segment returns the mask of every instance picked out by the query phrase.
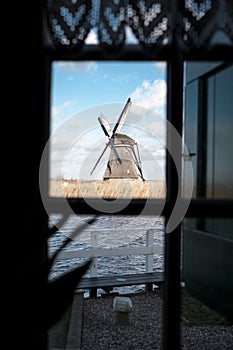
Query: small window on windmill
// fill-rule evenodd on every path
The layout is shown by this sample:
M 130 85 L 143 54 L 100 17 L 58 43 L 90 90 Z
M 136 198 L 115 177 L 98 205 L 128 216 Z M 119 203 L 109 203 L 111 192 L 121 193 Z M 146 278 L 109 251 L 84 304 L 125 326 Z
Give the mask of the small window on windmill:
M 120 197 L 133 198 L 165 198 L 165 171 L 166 125 L 165 121 L 166 105 L 166 62 L 131 62 L 108 61 L 102 62 L 84 61 L 80 62 L 66 61 L 54 61 L 52 65 L 51 122 L 50 126 L 51 136 L 49 142 L 50 152 L 50 178 L 49 193 L 51 197 L 84 198 L 119 198 L 118 188 L 121 188 Z

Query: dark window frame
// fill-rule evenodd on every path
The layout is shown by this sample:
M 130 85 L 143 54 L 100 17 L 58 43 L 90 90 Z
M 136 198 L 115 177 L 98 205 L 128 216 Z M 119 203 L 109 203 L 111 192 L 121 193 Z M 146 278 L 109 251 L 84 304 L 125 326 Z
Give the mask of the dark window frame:
M 183 93 L 183 87 L 184 65 L 186 61 L 228 61 L 233 59 L 232 51 L 232 47 L 218 46 L 209 51 L 195 50 L 187 52 L 180 52 L 179 48 L 175 40 L 173 44 L 170 48 L 157 53 L 156 57 L 151 57 L 140 45 L 132 45 L 126 46 L 121 52 L 119 57 L 113 59 L 120 61 L 149 61 L 154 60 L 167 62 L 167 82 L 168 86 L 167 95 L 167 120 L 173 125 L 180 135 L 182 135 Z M 180 275 L 181 241 L 182 225 L 180 224 L 170 233 L 165 235 L 165 259 L 164 292 L 163 339 L 162 341 L 164 350 L 170 349 L 175 350 L 180 349 Z M 44 122 L 47 138 L 49 137 L 50 99 L 51 73 L 51 63 L 56 60 L 85 60 L 108 61 L 112 59 L 106 57 L 101 49 L 96 45 L 89 45 L 82 48 L 80 52 L 68 52 L 59 48 L 56 49 L 44 48 L 44 72 L 45 90 L 42 103 L 44 107 L 44 113 L 45 117 Z M 192 200 L 187 210 L 186 217 L 232 217 L 232 212 L 233 200 L 196 198 Z M 166 161 L 166 174 L 167 192 L 165 204 L 162 214 L 167 222 L 177 198 L 178 189 L 179 185 L 177 177 L 177 170 L 169 154 L 167 152 Z M 92 214 L 96 211 L 89 206 L 81 199 L 70 199 L 69 202 L 73 210 L 81 214 Z M 136 214 L 142 210 L 144 206 L 144 200 L 133 200 L 121 214 L 128 215 Z M 59 199 L 49 198 L 59 213 L 60 210 L 60 203 Z M 173 141 L 168 133 L 166 142 L 172 145 Z M 156 215 L 156 210 L 158 201 L 154 200 L 154 211 L 153 215 Z M 182 149 L 178 150 L 180 157 L 180 168 L 182 161 Z

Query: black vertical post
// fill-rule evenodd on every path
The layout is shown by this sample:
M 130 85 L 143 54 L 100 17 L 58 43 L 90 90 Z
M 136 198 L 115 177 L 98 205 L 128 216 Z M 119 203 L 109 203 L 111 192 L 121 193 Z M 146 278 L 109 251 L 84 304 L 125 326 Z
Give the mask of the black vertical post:
M 177 227 L 170 232 L 165 232 L 165 270 L 164 293 L 164 297 L 163 301 L 164 305 L 163 334 L 163 350 L 176 350 L 180 349 L 180 308 L 181 304 L 180 295 L 180 280 L 181 248 L 181 222 Z M 168 123 L 173 125 L 177 132 L 182 135 L 183 94 L 183 61 L 175 43 L 173 43 L 173 49 L 170 60 L 168 61 L 167 74 L 168 89 L 167 92 L 167 115 Z M 181 180 L 180 176 L 181 172 L 182 142 L 175 141 L 170 127 L 167 127 L 167 142 L 168 148 L 171 152 L 167 151 L 167 165 L 166 170 L 167 192 L 167 201 L 169 208 L 165 218 L 165 226 L 166 228 L 173 208 L 177 199 L 179 186 L 181 186 Z M 178 155 L 176 158 L 176 164 L 174 163 L 172 153 Z
M 14 312 L 14 332 L 9 339 L 9 348 L 14 346 L 17 338 L 17 346 L 24 349 L 47 350 L 47 335 L 44 326 L 46 315 L 40 310 L 45 310 L 44 290 L 47 284 L 47 275 L 42 273 L 47 257 L 47 216 L 40 197 L 39 184 L 39 169 L 42 152 L 46 142 L 47 131 L 45 109 L 48 82 L 46 79 L 48 67 L 44 59 L 42 40 L 43 14 L 43 8 L 45 8 L 45 0 L 30 2 L 25 2 L 15 6 L 12 12 L 17 15 L 13 19 L 17 34 L 19 49 L 15 50 L 15 42 L 12 38 L 12 60 L 17 62 L 11 70 L 14 81 L 14 88 L 17 92 L 14 96 L 14 103 L 11 107 L 11 118 L 7 118 L 10 126 L 5 130 L 11 130 L 13 124 L 15 132 L 13 140 L 16 147 L 14 152 L 15 170 L 13 176 L 17 178 L 17 186 L 12 186 L 7 193 L 14 203 L 9 210 L 11 214 L 11 222 L 9 222 L 9 242 L 13 250 L 9 275 L 11 279 L 13 296 L 9 302 Z M 10 334 L 13 329 L 9 323 Z

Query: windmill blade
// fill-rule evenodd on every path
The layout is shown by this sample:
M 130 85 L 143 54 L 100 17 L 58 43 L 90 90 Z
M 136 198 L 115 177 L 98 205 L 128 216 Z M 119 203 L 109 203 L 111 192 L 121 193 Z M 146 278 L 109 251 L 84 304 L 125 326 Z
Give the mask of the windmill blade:
M 138 156 L 137 156 L 133 147 L 132 146 L 132 151 L 134 158 L 135 165 L 136 165 L 140 174 L 140 178 L 141 177 L 143 181 L 145 181 L 142 171 L 141 165 L 141 161 L 140 159 L 138 147 L 137 143 L 135 143 L 137 150 L 137 152 Z
M 98 120 L 104 132 L 107 137 L 110 137 L 111 132 L 111 128 L 107 120 L 102 117 L 98 117 Z
M 119 133 L 124 123 L 128 113 L 129 109 L 131 105 L 131 103 L 132 103 L 130 98 L 129 97 L 125 105 L 117 122 L 115 126 L 114 127 L 112 134 L 112 138 L 115 134 L 115 133 Z
M 144 182 L 145 180 L 145 179 L 143 175 L 141 166 L 137 163 L 136 165 L 139 171 L 140 175 L 140 176 Z
M 101 159 L 105 152 L 107 148 L 110 144 L 110 140 L 106 145 L 103 151 L 97 161 L 90 174 L 92 175 L 94 171 Z
M 115 157 L 116 163 L 121 164 L 122 164 L 122 162 L 116 149 L 114 144 L 113 139 L 110 138 L 109 141 L 109 143 L 115 155 Z
M 141 166 L 139 165 L 138 161 L 136 161 L 134 160 L 136 166 L 137 166 L 139 173 L 139 174 L 143 181 L 145 181 L 145 179 L 143 175 Z

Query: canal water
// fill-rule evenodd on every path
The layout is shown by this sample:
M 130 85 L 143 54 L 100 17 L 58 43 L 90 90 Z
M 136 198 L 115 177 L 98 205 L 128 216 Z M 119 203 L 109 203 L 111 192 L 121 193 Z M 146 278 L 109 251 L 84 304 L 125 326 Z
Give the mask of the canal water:
M 119 216 L 109 215 L 107 216 L 98 216 L 93 224 L 89 225 L 70 242 L 64 249 L 65 251 L 80 250 L 89 250 L 93 243 L 92 233 L 94 232 L 98 242 L 97 244 L 99 248 L 132 248 L 146 246 L 146 235 L 147 231 L 152 229 L 154 233 L 154 245 L 163 247 L 164 243 L 164 221 L 162 217 L 144 216 Z M 97 261 L 97 276 L 113 276 L 124 274 L 130 274 L 144 272 L 146 271 L 146 259 L 145 255 L 130 255 L 122 256 L 99 257 Z M 48 244 L 50 253 L 54 252 L 61 246 L 65 239 L 69 236 L 78 228 L 86 222 L 92 216 L 81 216 L 73 214 L 68 219 L 49 240 Z M 57 259 L 53 266 L 49 277 L 51 280 L 68 271 L 80 265 L 88 259 L 86 258 Z M 153 271 L 163 271 L 164 267 L 164 257 L 163 253 L 156 253 L 153 257 Z M 140 286 L 119 287 L 114 289 L 122 294 L 141 291 L 145 286 Z M 61 219 L 58 215 L 50 215 L 51 226 L 55 224 Z M 90 270 L 88 270 L 85 277 L 90 276 Z

